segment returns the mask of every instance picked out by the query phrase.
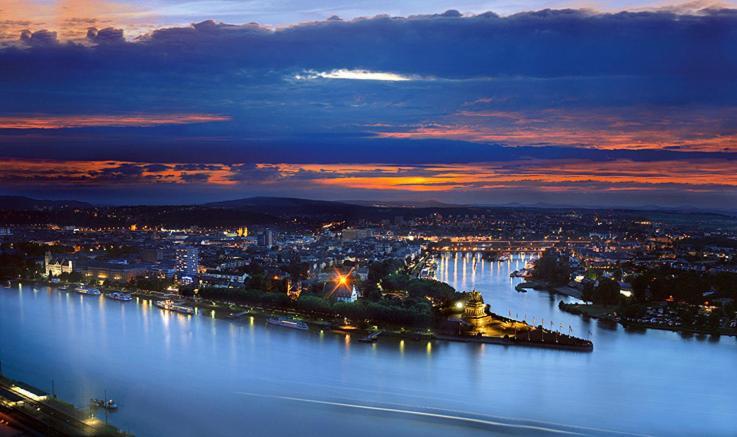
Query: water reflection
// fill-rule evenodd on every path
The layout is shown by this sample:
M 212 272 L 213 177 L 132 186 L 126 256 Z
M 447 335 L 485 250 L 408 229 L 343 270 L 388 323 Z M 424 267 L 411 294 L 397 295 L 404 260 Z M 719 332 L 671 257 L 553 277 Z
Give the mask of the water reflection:
M 371 435 L 376 428 L 378 434 L 431 436 L 467 434 L 482 430 L 400 418 L 342 411 L 334 406 L 305 405 L 297 408 L 285 401 L 244 399 L 243 392 L 362 404 L 397 405 L 412 411 L 430 408 L 472 414 L 523 419 L 652 434 L 734 434 L 733 413 L 737 408 L 732 387 L 737 386 L 733 363 L 737 362 L 737 342 L 731 337 L 714 341 L 657 331 L 631 335 L 620 329 L 603 329 L 583 320 L 574 326 L 579 330 L 595 330 L 595 352 L 589 353 L 404 339 L 386 337 L 371 346 L 351 341 L 351 335 L 316 331 L 308 333 L 262 326 L 249 316 L 242 324 L 201 316 L 189 317 L 153 309 L 146 299 L 120 310 L 112 302 L 101 306 L 87 299 L 41 293 L 31 302 L 32 291 L 0 290 L 0 354 L 5 372 L 44 388 L 54 376 L 58 394 L 80 406 L 92 396 L 113 392 L 122 409 L 112 417 L 112 422 L 139 435 L 236 435 L 246 428 L 254 435 L 345 434 Z M 550 316 L 549 296 L 540 292 L 516 293 L 509 284 L 508 271 L 516 267 L 514 262 L 490 263 L 485 274 L 476 273 L 476 284 L 497 311 L 567 325 L 561 315 Z M 446 255 L 447 274 L 453 277 L 454 259 Z M 703 361 L 691 357 L 708 357 L 709 372 L 703 370 Z M 203 416 L 217 419 L 217 428 L 202 420 Z M 713 384 L 713 375 L 720 375 L 720 384 Z

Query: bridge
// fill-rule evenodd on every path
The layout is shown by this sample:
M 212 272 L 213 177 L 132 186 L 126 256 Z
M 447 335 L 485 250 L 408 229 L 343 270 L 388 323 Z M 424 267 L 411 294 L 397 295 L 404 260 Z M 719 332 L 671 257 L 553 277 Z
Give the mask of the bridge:
M 588 245 L 592 240 L 569 240 L 565 239 L 557 240 L 507 240 L 485 239 L 463 239 L 459 238 L 439 242 L 428 247 L 428 251 L 437 253 L 440 252 L 495 252 L 508 253 L 531 252 L 536 253 L 544 250 L 548 248 L 561 246 L 570 247 L 578 247 Z

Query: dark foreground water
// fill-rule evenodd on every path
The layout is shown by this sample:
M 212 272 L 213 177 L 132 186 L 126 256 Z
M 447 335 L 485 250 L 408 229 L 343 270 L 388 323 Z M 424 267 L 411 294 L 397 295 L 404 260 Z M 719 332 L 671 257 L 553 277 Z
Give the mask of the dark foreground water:
M 108 418 L 112 423 L 138 435 L 273 435 L 436 436 L 511 433 L 522 435 L 560 431 L 588 434 L 621 433 L 672 435 L 698 434 L 737 435 L 737 341 L 730 337 L 712 339 L 659 331 L 628 332 L 619 327 L 606 327 L 558 311 L 558 298 L 541 292 L 516 293 L 508 272 L 525 266 L 519 258 L 509 263 L 484 263 L 461 257 L 448 256 L 438 274 L 462 289 L 478 288 L 497 313 L 553 322 L 595 341 L 594 353 L 439 342 L 430 343 L 384 339 L 371 346 L 332 333 L 306 333 L 254 323 L 216 320 L 202 314 L 192 317 L 166 313 L 146 303 L 125 303 L 44 288 L 0 288 L 0 358 L 5 374 L 49 390 L 53 378 L 58 396 L 81 406 L 106 392 L 122 406 Z

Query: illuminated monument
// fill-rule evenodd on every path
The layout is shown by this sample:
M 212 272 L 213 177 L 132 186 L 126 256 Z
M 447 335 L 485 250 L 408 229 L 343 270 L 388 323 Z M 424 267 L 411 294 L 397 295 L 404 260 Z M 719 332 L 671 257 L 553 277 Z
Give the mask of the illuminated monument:
M 484 333 L 487 327 L 494 322 L 493 318 L 486 311 L 486 305 L 480 292 L 474 290 L 467 294 L 463 317 L 462 317 L 464 321 L 473 326 L 472 333 Z

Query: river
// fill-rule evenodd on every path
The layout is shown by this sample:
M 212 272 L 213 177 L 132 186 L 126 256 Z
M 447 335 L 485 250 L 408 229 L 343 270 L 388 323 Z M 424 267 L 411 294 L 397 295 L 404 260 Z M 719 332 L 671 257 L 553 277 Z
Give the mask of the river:
M 125 303 L 42 287 L 0 288 L 0 358 L 5 375 L 50 390 L 52 378 L 58 396 L 81 407 L 92 397 L 102 397 L 105 391 L 119 403 L 120 410 L 109 415 L 110 423 L 140 436 L 187 435 L 397 435 L 428 436 L 550 433 L 559 431 L 589 434 L 692 434 L 735 435 L 737 431 L 737 342 L 734 337 L 709 338 L 654 330 L 631 332 L 564 313 L 556 308 L 561 297 L 535 291 L 517 293 L 509 272 L 523 267 L 525 260 L 519 256 L 502 263 L 449 254 L 441 258 L 437 276 L 460 289 L 481 291 L 495 313 L 539 321 L 593 340 L 595 347 L 592 353 L 462 343 L 401 341 L 386 338 L 373 345 L 359 343 L 347 336 L 267 327 L 257 321 L 231 322 L 202 315 L 187 316 L 165 312 L 142 300 Z

